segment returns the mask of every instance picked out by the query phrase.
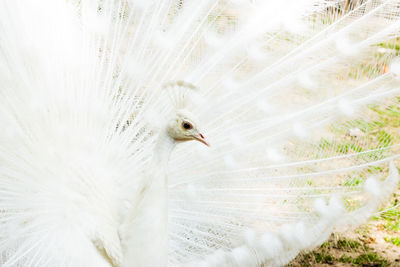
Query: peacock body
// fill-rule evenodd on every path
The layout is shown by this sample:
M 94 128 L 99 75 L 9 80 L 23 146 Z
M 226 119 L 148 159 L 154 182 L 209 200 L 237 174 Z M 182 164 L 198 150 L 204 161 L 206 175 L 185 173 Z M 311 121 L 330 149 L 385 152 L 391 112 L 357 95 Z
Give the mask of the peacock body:
M 0 266 L 94 266 L 99 267 L 210 266 L 283 266 L 301 252 L 321 244 L 334 231 L 344 231 L 363 222 L 376 211 L 398 185 L 399 145 L 389 134 L 376 134 L 369 127 L 374 120 L 370 105 L 379 105 L 384 108 L 398 106 L 400 66 L 398 44 L 400 25 L 400 0 L 335 1 L 319 0 L 252 1 L 242 0 L 2 0 L 0 6 L 0 120 L 3 127 L 0 138 Z

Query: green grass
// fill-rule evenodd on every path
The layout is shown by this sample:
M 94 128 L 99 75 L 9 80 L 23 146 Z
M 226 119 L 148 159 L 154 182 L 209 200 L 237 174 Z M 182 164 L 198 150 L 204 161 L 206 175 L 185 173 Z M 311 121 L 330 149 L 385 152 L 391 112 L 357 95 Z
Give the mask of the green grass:
M 390 266 L 389 262 L 377 253 L 373 252 L 366 246 L 358 241 L 354 240 L 342 238 L 336 241 L 331 241 L 323 243 L 318 250 L 305 254 L 301 255 L 301 260 L 296 262 L 299 262 L 302 267 L 314 266 L 316 264 L 325 264 L 334 265 L 339 262 L 342 263 L 349 263 L 355 266 L 379 266 L 383 267 Z M 339 250 L 345 254 L 336 257 L 330 252 L 333 249 Z M 353 253 L 356 252 L 356 255 Z
M 384 228 L 387 230 L 396 232 L 400 232 L 400 209 L 392 209 L 384 212 L 379 216 L 375 216 L 374 218 L 375 220 L 382 219 L 386 221 L 385 225 L 384 223 Z M 396 206 L 398 202 L 396 200 L 393 205 L 394 206 Z
M 339 262 L 346 263 L 351 263 L 356 266 L 389 266 L 389 262 L 377 254 L 375 253 L 370 253 L 372 252 L 368 253 L 362 254 L 356 257 L 353 257 L 346 255 L 341 256 L 338 260 Z
M 383 170 L 383 168 L 379 166 L 371 166 L 369 167 L 368 167 L 367 171 L 372 174 L 379 172 L 382 172 Z
M 400 50 L 400 44 L 395 42 L 385 42 L 387 43 L 382 43 L 378 44 L 378 46 L 384 48 L 388 49 L 392 49 L 398 51 Z
M 319 263 L 327 263 L 329 264 L 334 262 L 335 258 L 333 255 L 321 253 L 315 253 L 314 256 L 316 262 Z
M 346 249 L 357 249 L 361 247 L 363 246 L 359 242 L 355 240 L 343 239 L 339 239 L 336 243 L 337 248 Z
M 357 177 L 353 177 L 348 179 L 344 182 L 343 186 L 344 185 L 345 186 L 352 187 L 361 185 L 363 182 L 363 181 L 361 178 Z
M 389 265 L 388 261 L 377 254 L 372 252 L 367 253 L 363 254 L 362 254 L 355 258 L 353 258 L 352 263 L 356 265 L 357 266 L 363 266 L 367 265 L 371 263 L 375 265 L 373 266 L 380 266 L 384 267 L 385 266 L 389 266 Z
M 393 231 L 400 231 L 400 222 L 398 221 L 396 222 L 390 223 L 389 222 L 386 226 L 387 229 Z
M 339 262 L 346 263 L 353 263 L 353 259 L 354 260 L 352 257 L 345 255 L 341 256 L 338 260 Z
M 389 242 L 399 247 L 400 247 L 400 238 L 398 237 L 386 237 L 384 238 L 386 242 Z

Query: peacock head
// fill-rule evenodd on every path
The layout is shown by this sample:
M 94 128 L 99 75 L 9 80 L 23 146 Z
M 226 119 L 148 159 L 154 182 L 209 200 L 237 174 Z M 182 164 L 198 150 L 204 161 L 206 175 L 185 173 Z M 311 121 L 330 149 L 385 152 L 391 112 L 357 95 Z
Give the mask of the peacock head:
M 197 89 L 194 85 L 183 81 L 178 81 L 174 82 L 171 82 L 163 86 L 168 89 L 170 98 L 171 98 L 174 108 L 174 113 L 171 120 L 167 126 L 167 132 L 169 136 L 176 141 L 179 142 L 194 140 L 198 141 L 208 146 L 210 146 L 199 126 L 200 125 L 198 121 L 194 115 L 188 110 L 188 106 L 190 106 L 187 96 L 187 93 Z
M 168 135 L 176 141 L 180 142 L 185 141 L 196 140 L 208 146 L 210 146 L 208 142 L 198 127 L 198 123 L 193 114 L 186 110 L 182 109 L 177 111 L 174 119 L 168 124 L 167 129 Z

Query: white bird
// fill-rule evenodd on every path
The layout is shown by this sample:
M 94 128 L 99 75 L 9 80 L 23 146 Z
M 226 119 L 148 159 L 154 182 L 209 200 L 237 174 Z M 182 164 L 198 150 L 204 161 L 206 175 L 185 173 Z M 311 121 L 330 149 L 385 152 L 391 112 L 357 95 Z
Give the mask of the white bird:
M 390 132 L 376 131 L 374 104 L 385 110 L 398 106 L 400 90 L 397 40 L 400 30 L 400 0 L 343 1 L 309 0 L 260 1 L 234 0 L 2 0 L 0 4 L 0 121 L 3 129 L 0 133 L 0 263 L 1 267 L 22 266 L 94 266 L 98 267 L 211 266 L 217 267 L 282 266 L 302 251 L 311 249 L 325 241 L 332 232 L 343 231 L 367 221 L 398 185 L 399 146 Z
M 140 186 L 137 193 L 132 206 L 125 217 L 127 217 L 122 224 L 120 234 L 124 246 L 125 256 L 123 261 L 125 266 L 165 266 L 167 262 L 168 246 L 168 231 L 167 227 L 168 223 L 168 182 L 166 174 L 166 169 L 169 158 L 173 148 L 176 142 L 180 142 L 196 140 L 208 146 L 209 145 L 202 131 L 198 128 L 199 123 L 195 116 L 188 111 L 186 107 L 185 90 L 189 90 L 195 86 L 181 81 L 169 85 L 174 106 L 173 113 L 169 119 L 163 125 L 157 138 L 152 158 L 149 164 L 146 168 L 146 172 L 139 182 Z

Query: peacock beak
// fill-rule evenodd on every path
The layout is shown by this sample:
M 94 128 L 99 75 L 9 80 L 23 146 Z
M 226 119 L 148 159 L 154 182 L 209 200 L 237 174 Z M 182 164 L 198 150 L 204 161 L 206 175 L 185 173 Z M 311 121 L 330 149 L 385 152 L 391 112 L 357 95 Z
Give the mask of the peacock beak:
M 204 144 L 209 147 L 210 147 L 210 145 L 206 139 L 203 134 L 199 133 L 199 134 L 194 136 L 194 139 Z

